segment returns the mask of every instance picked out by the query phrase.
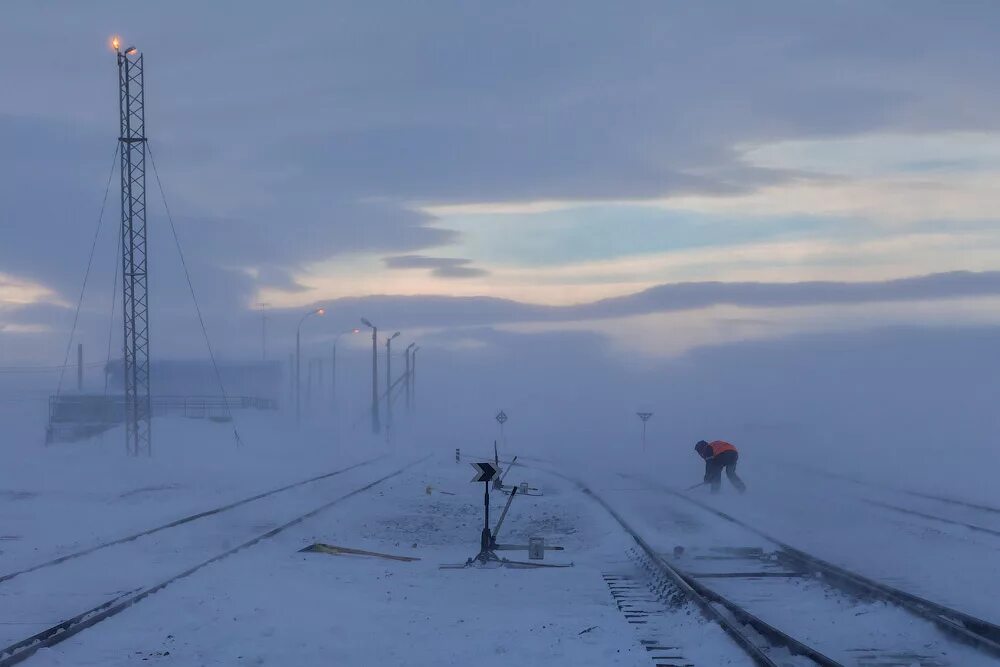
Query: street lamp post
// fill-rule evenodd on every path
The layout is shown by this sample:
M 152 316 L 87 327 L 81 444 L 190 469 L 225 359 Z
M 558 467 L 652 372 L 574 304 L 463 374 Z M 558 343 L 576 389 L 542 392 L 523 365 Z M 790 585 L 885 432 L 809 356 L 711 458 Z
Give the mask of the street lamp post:
M 372 431 L 375 435 L 380 432 L 379 406 L 378 391 L 377 346 L 377 328 L 368 320 L 362 317 L 361 322 L 372 330 L 372 404 L 371 408 L 372 424 Z
M 266 308 L 271 305 L 268 303 L 259 303 L 261 318 L 261 334 L 262 356 L 263 361 L 267 361 L 267 350 L 266 339 L 267 319 Z
M 300 341 L 302 324 L 307 318 L 313 315 L 324 315 L 325 311 L 322 307 L 308 312 L 301 318 L 296 331 L 295 381 L 296 422 L 297 426 L 300 422 L 301 418 L 301 403 L 300 399 L 301 389 L 301 348 Z
M 332 347 L 331 372 L 331 402 L 335 409 L 337 400 L 336 395 L 336 375 L 337 353 L 337 344 L 341 336 L 348 333 L 352 334 L 356 334 L 360 332 L 360 329 L 356 328 L 349 331 L 340 332 L 335 336 Z
M 641 439 L 643 452 L 646 448 L 646 426 L 649 419 L 653 416 L 653 412 L 636 412 L 637 416 L 639 417 L 642 422 L 642 434 Z
M 421 348 L 417 345 L 413 350 L 411 356 L 411 364 L 410 379 L 412 391 L 411 400 L 411 405 L 415 407 L 416 398 L 415 383 L 416 363 L 415 365 L 416 354 Z
M 415 343 L 411 343 L 406 349 L 406 365 L 405 386 L 406 406 L 408 413 L 411 408 L 411 351 L 416 345 Z
M 391 336 L 387 337 L 386 342 L 386 418 L 387 439 L 392 426 L 392 390 L 391 367 L 391 342 L 401 334 L 398 330 Z

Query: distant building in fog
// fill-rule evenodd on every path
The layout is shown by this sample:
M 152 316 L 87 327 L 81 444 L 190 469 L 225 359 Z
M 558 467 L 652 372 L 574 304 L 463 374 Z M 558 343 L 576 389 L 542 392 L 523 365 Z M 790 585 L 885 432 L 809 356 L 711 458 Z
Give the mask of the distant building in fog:
M 178 360 L 162 360 L 151 362 L 151 391 L 154 396 L 222 396 L 218 378 L 210 361 Z M 281 398 L 284 385 L 284 369 L 282 363 L 277 361 L 246 361 L 242 362 L 219 362 L 219 370 L 226 394 L 231 397 L 239 396 L 275 400 Z M 119 394 L 124 392 L 122 360 L 114 360 L 105 366 L 110 394 Z

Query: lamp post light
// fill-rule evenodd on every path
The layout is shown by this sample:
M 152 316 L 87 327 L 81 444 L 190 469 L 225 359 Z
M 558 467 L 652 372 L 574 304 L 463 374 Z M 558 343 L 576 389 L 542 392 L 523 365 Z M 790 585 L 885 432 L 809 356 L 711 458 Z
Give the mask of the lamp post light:
M 325 315 L 325 309 L 321 308 L 317 308 L 306 313 L 299 321 L 296 332 L 295 382 L 296 421 L 296 425 L 300 424 L 301 416 L 301 403 L 300 399 L 301 389 L 301 329 L 302 325 L 306 319 L 313 315 L 317 315 L 321 316 Z
M 360 333 L 360 328 L 355 328 L 351 330 L 340 332 L 335 336 L 332 347 L 331 384 L 331 401 L 335 409 L 337 404 L 336 391 L 336 375 L 337 353 L 337 344 L 341 336 L 345 334 L 355 334 Z
M 375 435 L 380 432 L 379 405 L 378 392 L 377 346 L 377 327 L 365 318 L 361 318 L 361 322 L 372 330 L 372 404 L 371 409 L 372 427 L 372 431 Z
M 642 422 L 642 434 L 641 439 L 643 452 L 646 448 L 646 426 L 649 419 L 653 416 L 653 412 L 636 412 L 637 416 L 639 417 Z
M 392 422 L 392 390 L 391 367 L 391 342 L 401 334 L 398 330 L 391 336 L 387 337 L 386 342 L 386 418 L 387 439 L 391 430 Z
M 406 365 L 405 386 L 406 406 L 408 413 L 411 408 L 411 351 L 416 345 L 416 343 L 411 343 L 406 349 Z
M 416 353 L 422 348 L 415 346 L 411 354 L 411 360 L 410 379 L 412 392 L 411 399 L 411 406 L 415 407 L 415 399 L 416 395 L 415 388 L 415 380 L 416 366 L 415 362 L 416 358 Z
M 266 309 L 271 305 L 268 303 L 257 303 L 258 307 L 260 308 L 261 320 L 261 332 L 262 360 L 267 361 L 267 347 L 266 340 L 267 318 Z

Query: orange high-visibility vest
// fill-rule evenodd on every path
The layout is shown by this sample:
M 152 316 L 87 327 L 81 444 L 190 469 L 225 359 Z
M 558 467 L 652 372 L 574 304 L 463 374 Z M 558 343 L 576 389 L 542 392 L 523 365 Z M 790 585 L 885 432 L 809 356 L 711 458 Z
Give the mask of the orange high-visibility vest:
M 718 440 L 708 444 L 713 457 L 727 451 L 737 451 L 737 449 L 731 444 L 725 441 Z

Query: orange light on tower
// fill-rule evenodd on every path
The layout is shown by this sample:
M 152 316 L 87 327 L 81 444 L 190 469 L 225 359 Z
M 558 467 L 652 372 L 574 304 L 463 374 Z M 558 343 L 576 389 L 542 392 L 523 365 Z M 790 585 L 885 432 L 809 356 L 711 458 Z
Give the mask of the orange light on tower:
M 115 51 L 119 50 L 121 42 L 119 36 L 113 36 L 110 41 L 110 45 Z

